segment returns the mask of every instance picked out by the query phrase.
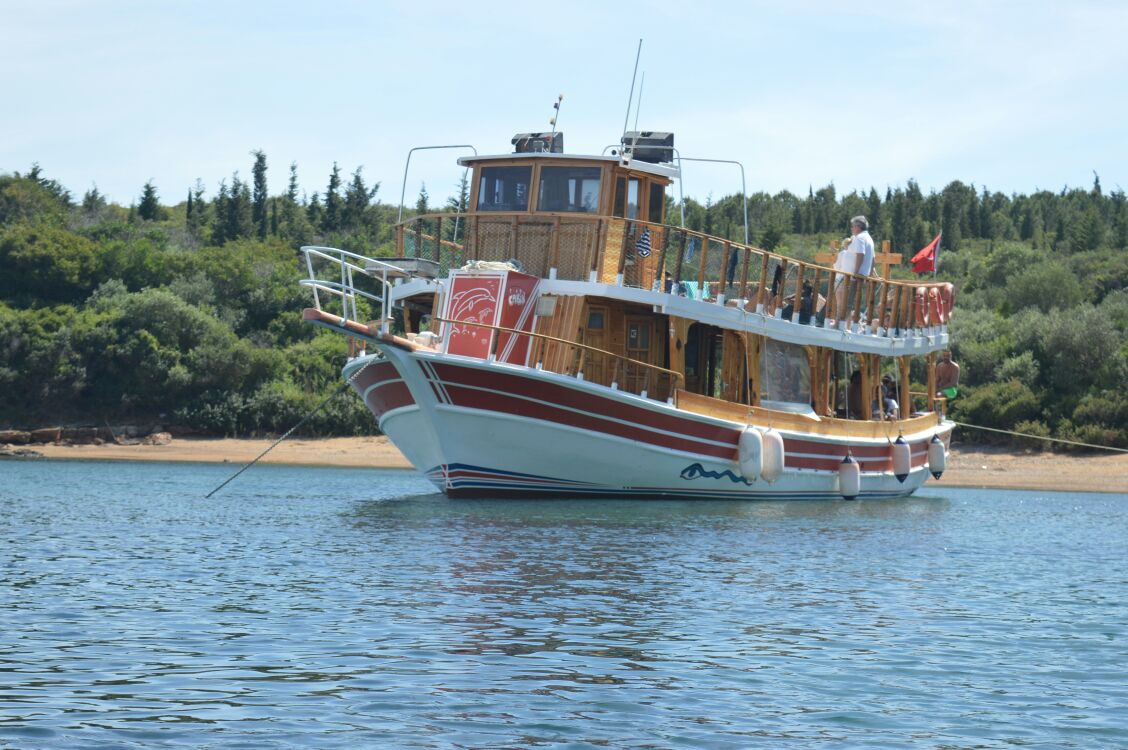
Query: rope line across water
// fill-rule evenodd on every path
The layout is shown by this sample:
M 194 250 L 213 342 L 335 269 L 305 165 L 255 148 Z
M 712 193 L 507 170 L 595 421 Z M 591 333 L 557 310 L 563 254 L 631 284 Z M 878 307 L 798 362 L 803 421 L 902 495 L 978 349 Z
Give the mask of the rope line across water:
M 254 465 L 312 417 L 348 388 L 352 383 L 372 362 L 371 361 L 362 367 L 337 389 L 319 404 L 259 455 L 226 480 L 205 495 L 205 499 L 210 499 L 213 495 Z
M 1002 429 L 981 426 L 955 421 L 954 424 L 963 427 L 1022 437 L 1031 438 L 1050 442 L 1054 442 L 1109 451 L 1124 453 L 1128 453 L 1128 449 L 1087 443 L 1063 439 L 1042 436 Z

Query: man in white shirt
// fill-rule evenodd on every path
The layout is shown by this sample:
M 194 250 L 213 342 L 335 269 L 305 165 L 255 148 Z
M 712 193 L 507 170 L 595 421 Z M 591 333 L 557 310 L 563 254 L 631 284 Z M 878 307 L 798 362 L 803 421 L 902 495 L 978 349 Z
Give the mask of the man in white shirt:
M 835 269 L 840 272 L 849 273 L 864 277 L 870 275 L 874 261 L 874 243 L 868 231 L 868 221 L 864 216 L 858 215 L 851 220 L 851 240 L 839 253 L 835 263 Z M 848 315 L 846 304 L 852 304 L 855 281 L 851 283 L 839 283 L 836 292 L 836 305 L 839 318 L 853 322 L 854 317 L 852 310 Z

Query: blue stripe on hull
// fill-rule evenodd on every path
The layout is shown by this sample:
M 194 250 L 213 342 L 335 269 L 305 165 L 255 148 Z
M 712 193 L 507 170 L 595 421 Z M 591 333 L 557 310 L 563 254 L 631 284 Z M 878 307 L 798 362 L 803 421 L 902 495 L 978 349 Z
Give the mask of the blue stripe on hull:
M 556 498 L 585 498 L 613 497 L 619 499 L 711 499 L 768 500 L 840 500 L 843 496 L 837 492 L 783 491 L 766 489 L 762 491 L 736 490 L 709 490 L 678 487 L 611 487 L 589 483 L 460 464 L 454 464 L 447 466 L 437 466 L 426 472 L 427 477 L 450 497 L 510 497 L 549 496 Z M 914 490 L 862 491 L 858 499 L 890 499 L 909 495 Z M 464 473 L 478 476 L 456 476 Z

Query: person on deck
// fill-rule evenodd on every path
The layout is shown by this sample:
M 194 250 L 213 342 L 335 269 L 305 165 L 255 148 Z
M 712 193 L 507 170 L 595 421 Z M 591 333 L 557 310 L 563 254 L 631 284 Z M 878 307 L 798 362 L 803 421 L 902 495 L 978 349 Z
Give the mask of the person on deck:
M 881 387 L 883 406 L 883 414 L 886 419 L 893 420 L 899 419 L 899 408 L 897 387 L 891 374 L 885 374 L 882 378 L 881 383 Z
M 862 214 L 851 219 L 851 239 L 838 254 L 835 264 L 835 270 L 860 276 L 867 276 L 872 272 L 875 254 L 873 240 L 868 231 L 868 221 Z M 853 311 L 848 317 L 841 314 L 847 309 L 845 305 L 851 302 L 857 281 L 850 283 L 838 283 L 836 291 L 836 306 L 839 313 L 838 317 L 852 323 L 854 319 Z
M 940 361 L 935 368 L 936 395 L 950 399 L 955 396 L 959 380 L 960 366 L 952 360 L 952 354 L 950 349 L 942 352 Z

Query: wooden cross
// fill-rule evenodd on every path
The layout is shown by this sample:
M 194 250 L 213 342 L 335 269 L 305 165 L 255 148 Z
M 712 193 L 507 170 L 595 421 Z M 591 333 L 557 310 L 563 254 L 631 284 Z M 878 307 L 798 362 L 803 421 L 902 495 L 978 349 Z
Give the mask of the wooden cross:
M 882 245 L 882 252 L 875 254 L 874 262 L 880 267 L 881 278 L 888 279 L 890 275 L 891 267 L 895 265 L 899 265 L 903 262 L 900 254 L 890 252 L 891 244 L 889 240 L 883 240 Z M 830 242 L 834 252 L 822 252 L 815 255 L 815 262 L 820 265 L 831 266 L 835 263 L 839 246 L 839 242 L 835 240 Z

